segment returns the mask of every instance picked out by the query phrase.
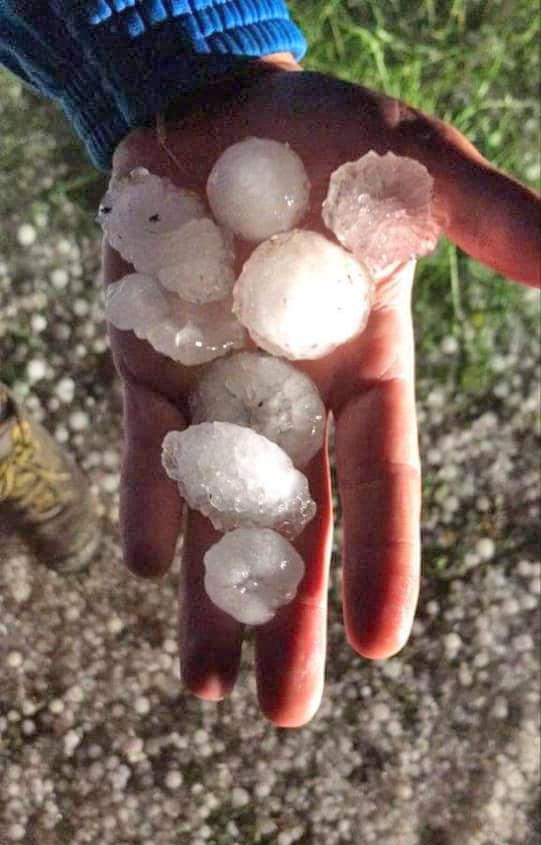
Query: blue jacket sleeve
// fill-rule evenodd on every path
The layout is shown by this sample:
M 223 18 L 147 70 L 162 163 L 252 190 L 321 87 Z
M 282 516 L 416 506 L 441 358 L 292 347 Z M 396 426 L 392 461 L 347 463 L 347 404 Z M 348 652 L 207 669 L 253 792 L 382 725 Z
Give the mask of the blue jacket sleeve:
M 232 57 L 257 57 L 275 52 L 289 51 L 298 59 L 304 55 L 306 45 L 302 34 L 290 18 L 285 4 L 279 0 L 70 0 L 0 0 L 0 62 L 44 95 L 57 100 L 84 144 L 93 163 L 104 170 L 109 169 L 114 148 L 129 130 L 149 122 L 178 94 L 187 94 L 224 73 L 232 63 Z

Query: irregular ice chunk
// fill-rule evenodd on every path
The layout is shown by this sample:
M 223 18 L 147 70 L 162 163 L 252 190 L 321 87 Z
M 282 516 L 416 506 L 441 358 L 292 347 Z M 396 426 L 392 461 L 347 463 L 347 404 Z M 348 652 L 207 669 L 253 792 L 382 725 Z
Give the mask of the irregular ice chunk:
M 231 308 L 231 298 L 198 306 L 181 300 L 173 294 L 168 294 L 171 305 L 170 315 L 163 321 L 156 324 L 146 332 L 146 338 L 157 351 L 187 366 L 192 366 L 208 362 L 244 345 L 245 335 L 242 327 L 233 314 Z
M 290 602 L 294 598 L 298 585 L 304 574 L 304 562 L 294 547 L 281 535 L 270 529 L 241 528 L 228 533 L 207 551 L 204 557 L 205 571 L 205 588 L 213 603 L 242 623 L 253 625 L 263 624 L 271 619 L 279 607 Z
M 260 353 L 246 351 L 237 353 L 211 364 L 192 393 L 190 400 L 193 424 L 208 421 L 226 421 L 249 427 L 276 443 L 289 455 L 295 465 L 302 467 L 319 451 L 323 442 L 325 422 L 325 409 L 316 386 L 308 376 L 286 361 Z
M 309 231 L 295 230 L 276 236 L 258 246 L 246 262 L 234 288 L 234 311 L 257 344 L 270 353 L 292 359 L 314 359 L 326 355 L 338 346 L 361 332 L 366 325 L 373 297 L 373 284 L 367 273 L 354 258 L 339 246 L 317 233 Z
M 273 140 L 251 137 L 229 147 L 219 158 L 211 171 L 207 185 L 208 199 L 214 215 L 219 222 L 246 240 L 261 241 L 276 233 L 293 228 L 304 215 L 308 207 L 309 181 L 301 159 L 288 145 Z
M 275 444 L 250 429 L 226 422 L 207 422 L 193 425 L 181 432 L 172 430 L 165 436 L 162 446 L 162 463 L 169 477 L 177 481 L 181 494 L 191 508 L 198 510 L 210 519 L 215 529 L 226 530 L 240 526 L 272 527 L 291 539 L 298 535 L 315 514 L 316 506 L 310 496 L 306 477 L 295 468 L 286 453 Z
M 432 203 L 433 180 L 428 171 L 422 164 L 410 158 L 397 156 L 390 152 L 382 156 L 371 151 L 355 162 L 348 162 L 338 168 L 331 176 L 328 193 L 323 205 L 323 220 L 336 236 L 360 261 L 364 262 L 375 277 L 387 275 L 397 264 L 430 253 L 436 246 L 441 227 L 434 215 Z
M 185 300 L 199 304 L 222 299 L 230 293 L 235 279 L 233 267 L 234 254 L 231 242 L 228 242 L 222 230 L 209 218 L 199 218 L 186 223 L 178 232 L 175 238 L 175 247 L 167 257 L 168 264 L 160 268 L 157 275 L 162 285 Z
M 139 271 L 152 274 L 169 263 L 176 250 L 176 239 L 179 229 L 192 219 L 205 217 L 205 210 L 202 201 L 195 193 L 177 187 L 170 180 L 150 173 L 144 168 L 136 168 L 127 176 L 114 181 L 100 204 L 98 218 L 111 245 Z
M 147 340 L 159 352 L 187 366 L 205 363 L 244 345 L 245 335 L 242 327 L 231 311 L 231 298 L 198 306 L 184 301 L 162 288 L 154 278 L 140 274 L 131 274 L 110 285 L 106 290 L 106 318 L 116 327 L 123 330 L 133 330 L 138 337 Z
M 146 332 L 147 328 L 166 318 L 170 310 L 170 305 L 163 291 L 153 278 L 139 273 L 132 273 L 107 286 L 105 293 L 105 311 L 107 320 L 118 328 L 124 330 L 133 330 L 137 332 Z

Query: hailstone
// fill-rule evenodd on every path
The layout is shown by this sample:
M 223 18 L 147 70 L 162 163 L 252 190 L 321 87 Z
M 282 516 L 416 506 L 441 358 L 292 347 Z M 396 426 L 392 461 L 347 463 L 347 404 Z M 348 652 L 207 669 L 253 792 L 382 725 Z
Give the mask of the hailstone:
M 233 290 L 234 304 L 233 309 L 257 345 L 272 354 L 292 359 L 315 359 L 326 355 L 361 332 L 366 325 L 373 299 L 373 283 L 367 271 L 345 250 L 318 233 L 302 230 L 294 230 L 273 237 L 258 246 L 246 262 Z
M 177 247 L 176 242 L 179 230 L 190 220 L 203 217 L 206 213 L 201 199 L 193 192 L 179 188 L 168 179 L 152 174 L 144 168 L 136 168 L 127 176 L 113 181 L 99 207 L 98 219 L 110 244 L 140 272 L 153 274 L 163 266 L 169 265 L 174 258 Z
M 204 557 L 205 573 L 204 583 L 206 591 L 213 603 L 242 623 L 253 625 L 263 624 L 272 619 L 279 607 L 290 602 L 294 598 L 298 585 L 304 574 L 304 561 L 290 542 L 273 530 L 241 527 L 226 534 L 206 552 Z
M 205 363 L 244 345 L 245 335 L 243 328 L 233 314 L 231 308 L 231 298 L 198 306 L 183 300 L 162 288 L 153 277 L 140 274 L 129 274 L 106 288 L 105 312 L 107 320 L 121 330 L 132 330 L 141 339 L 147 340 L 155 350 L 187 366 Z
M 177 481 L 181 495 L 191 508 L 199 511 L 209 518 L 215 528 L 222 531 L 242 526 L 273 528 L 291 539 L 300 533 L 315 514 L 316 506 L 310 495 L 306 477 L 294 467 L 288 455 L 274 443 L 248 428 L 227 422 L 205 422 L 180 431 L 168 431 L 162 445 L 162 463 L 169 477 Z
M 442 227 L 433 214 L 433 180 L 426 168 L 414 159 L 397 156 L 391 152 L 381 156 L 371 151 L 356 161 L 343 164 L 331 176 L 328 193 L 323 205 L 322 215 L 326 226 L 335 234 L 339 241 L 367 266 L 374 277 L 379 278 L 389 274 L 399 264 L 431 252 L 436 245 Z
M 262 353 L 242 351 L 212 362 L 192 392 L 190 402 L 193 423 L 208 421 L 226 421 L 249 427 L 276 443 L 289 455 L 296 466 L 303 467 L 320 450 L 323 443 L 325 424 L 325 409 L 317 389 L 311 378 L 286 361 Z
M 234 255 L 232 244 L 223 231 L 209 218 L 198 218 L 190 221 L 181 227 L 175 238 L 175 248 L 167 258 L 168 263 L 160 267 L 157 273 L 158 279 L 163 286 L 185 300 L 197 304 L 223 299 L 231 292 L 235 278 L 233 267 Z
M 251 241 L 261 241 L 277 233 L 293 228 L 302 218 L 307 211 L 310 186 L 304 166 L 299 156 L 287 145 L 273 140 L 250 137 L 227 148 L 214 165 L 207 182 L 207 196 L 215 218 L 224 226 L 242 238 Z

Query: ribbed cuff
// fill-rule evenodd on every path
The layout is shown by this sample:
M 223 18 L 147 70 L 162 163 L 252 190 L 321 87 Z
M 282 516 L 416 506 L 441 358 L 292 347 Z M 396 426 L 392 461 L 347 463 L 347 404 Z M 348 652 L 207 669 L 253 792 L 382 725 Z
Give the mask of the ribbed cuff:
M 120 140 L 132 129 L 149 123 L 179 95 L 188 95 L 228 74 L 244 58 L 255 58 L 277 52 L 290 52 L 298 59 L 304 55 L 306 42 L 297 26 L 290 20 L 285 4 L 276 0 L 227 0 L 215 2 L 211 0 L 168 0 L 167 7 L 157 0 L 133 8 L 133 0 L 98 0 L 102 14 L 112 13 L 102 19 L 96 14 L 91 27 L 85 31 L 85 56 L 63 91 L 60 101 L 70 121 L 84 142 L 91 160 L 100 169 L 109 170 L 113 152 Z M 81 44 L 81 20 L 67 22 Z M 124 11 L 111 13 L 112 3 L 118 8 L 125 5 Z M 167 13 L 166 20 L 159 21 L 162 11 Z M 142 8 L 146 10 L 146 17 L 142 17 Z

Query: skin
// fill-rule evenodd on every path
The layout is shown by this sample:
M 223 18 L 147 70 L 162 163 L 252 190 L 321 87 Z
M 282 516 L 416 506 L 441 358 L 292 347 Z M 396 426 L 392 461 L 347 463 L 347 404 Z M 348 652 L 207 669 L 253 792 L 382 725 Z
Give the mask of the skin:
M 286 53 L 251 64 L 246 84 L 235 84 L 235 95 L 207 91 L 201 100 L 184 109 L 174 127 L 135 130 L 117 147 L 112 166 L 118 175 L 140 165 L 204 195 L 206 180 L 217 157 L 230 145 L 250 135 L 287 141 L 303 159 L 312 184 L 311 209 L 302 226 L 325 233 L 319 212 L 331 172 L 344 161 L 355 160 L 371 149 L 409 156 L 425 164 L 435 181 L 435 207 L 448 237 L 475 258 L 516 281 L 540 286 L 539 199 L 530 191 L 492 167 L 457 130 L 398 101 L 322 75 L 303 72 Z M 414 263 L 408 263 L 378 284 L 376 302 L 364 334 L 322 359 L 294 363 L 313 377 L 336 424 L 336 467 L 343 514 L 343 602 L 346 637 L 354 650 L 364 657 L 381 660 L 402 649 L 411 630 L 419 589 L 420 559 L 420 469 L 414 399 L 414 350 L 411 305 Z M 160 448 L 165 432 L 190 425 L 187 395 L 201 368 L 187 368 L 160 355 L 133 334 L 109 327 L 115 363 L 124 385 L 125 449 L 121 490 L 121 529 L 126 566 L 138 576 L 157 577 L 169 569 L 183 522 L 183 507 L 176 484 L 166 477 L 160 462 Z M 332 503 L 328 456 L 325 448 L 305 470 L 319 511 L 295 544 L 306 562 L 306 573 L 294 602 L 280 610 L 272 621 L 255 629 L 255 654 L 258 696 L 262 713 L 277 726 L 302 726 L 314 715 L 322 696 L 326 646 L 327 587 L 332 528 Z M 203 590 L 203 554 L 219 537 L 205 517 L 193 512 L 185 513 L 183 558 L 179 602 L 179 649 L 184 686 L 203 699 L 220 700 L 233 688 L 238 671 L 244 627 L 213 606 Z M 104 242 L 104 279 L 107 284 L 134 270 Z

